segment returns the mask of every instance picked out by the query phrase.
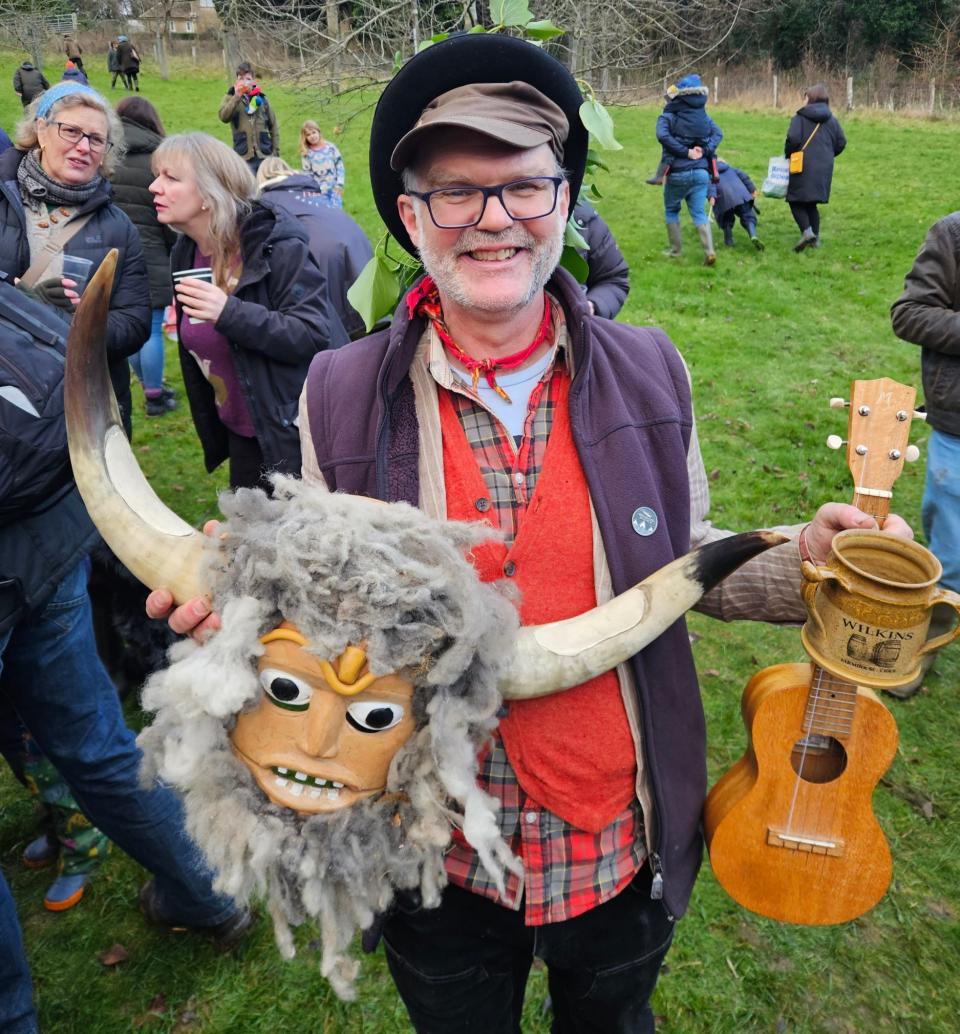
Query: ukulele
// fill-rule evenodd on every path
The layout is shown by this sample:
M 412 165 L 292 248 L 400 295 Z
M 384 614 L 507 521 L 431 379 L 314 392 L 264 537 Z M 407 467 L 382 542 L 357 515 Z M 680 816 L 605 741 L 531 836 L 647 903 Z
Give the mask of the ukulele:
M 794 663 L 771 666 L 755 674 L 744 691 L 741 708 L 749 739 L 746 753 L 715 783 L 706 800 L 703 825 L 711 863 L 718 882 L 734 900 L 755 913 L 784 922 L 825 926 L 851 920 L 872 908 L 884 895 L 893 873 L 888 844 L 871 808 L 874 788 L 893 760 L 899 738 L 895 720 L 873 691 L 840 678 L 813 664 Z M 885 378 L 852 383 L 846 459 L 855 484 L 853 504 L 875 517 L 881 527 L 888 513 L 892 487 L 906 459 L 919 454 L 907 441 L 916 390 Z M 835 449 L 844 443 L 832 435 L 827 444 Z

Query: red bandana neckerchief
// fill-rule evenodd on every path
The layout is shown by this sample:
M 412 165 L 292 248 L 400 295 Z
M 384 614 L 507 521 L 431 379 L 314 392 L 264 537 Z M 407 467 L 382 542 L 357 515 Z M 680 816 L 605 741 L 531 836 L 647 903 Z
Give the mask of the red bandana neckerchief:
M 477 390 L 480 374 L 485 375 L 488 384 L 501 398 L 510 403 L 509 395 L 496 383 L 497 370 L 512 370 L 522 365 L 548 338 L 552 329 L 552 309 L 549 297 L 544 292 L 544 313 L 536 335 L 531 343 L 520 351 L 505 357 L 479 360 L 468 355 L 454 342 L 444 321 L 438 288 L 430 276 L 425 276 L 418 286 L 407 295 L 408 314 L 411 319 L 415 314 L 429 319 L 446 349 L 472 376 L 473 390 Z

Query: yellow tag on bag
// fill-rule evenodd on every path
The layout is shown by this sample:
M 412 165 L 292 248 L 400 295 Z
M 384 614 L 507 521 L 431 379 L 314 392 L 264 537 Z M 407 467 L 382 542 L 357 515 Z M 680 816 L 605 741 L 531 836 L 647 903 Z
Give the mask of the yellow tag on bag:
M 790 174 L 798 174 L 803 172 L 803 165 L 804 153 L 802 149 L 791 153 L 789 159 L 789 170 Z

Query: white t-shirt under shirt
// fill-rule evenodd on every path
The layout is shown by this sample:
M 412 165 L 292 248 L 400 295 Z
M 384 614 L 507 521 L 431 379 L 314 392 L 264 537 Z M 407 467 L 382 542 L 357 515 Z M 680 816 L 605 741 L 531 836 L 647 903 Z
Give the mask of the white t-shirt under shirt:
M 489 384 L 485 375 L 480 375 L 477 387 L 477 393 L 481 402 L 497 419 L 512 437 L 517 446 L 521 444 L 530 396 L 553 358 L 554 350 L 549 348 L 535 362 L 516 371 L 497 371 L 496 382 L 510 398 L 510 403 L 503 399 Z M 450 366 L 465 383 L 470 384 L 473 376 L 453 358 L 449 357 Z

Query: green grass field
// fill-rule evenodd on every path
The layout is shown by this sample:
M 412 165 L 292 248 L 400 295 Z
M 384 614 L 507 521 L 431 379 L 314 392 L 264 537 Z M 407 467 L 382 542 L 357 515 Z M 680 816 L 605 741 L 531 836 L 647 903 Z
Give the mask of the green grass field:
M 825 449 L 827 434 L 845 435 L 845 415 L 827 409 L 830 396 L 848 396 L 851 379 L 887 376 L 919 386 L 919 350 L 894 338 L 887 314 L 929 224 L 956 206 L 955 124 L 842 115 L 850 147 L 837 163 L 832 204 L 823 211 L 822 248 L 795 256 L 790 249 L 798 235 L 784 202 L 761 200 L 760 233 L 768 249 L 757 255 L 738 228 L 735 249 L 719 248 L 716 268 L 706 269 L 686 213 L 684 257 L 666 261 L 661 192 L 643 182 L 656 166 L 655 107 L 616 111 L 617 134 L 626 149 L 609 156 L 601 207 L 632 267 L 632 292 L 622 319 L 664 327 L 686 356 L 693 375 L 703 453 L 710 476 L 715 523 L 738 530 L 804 520 L 825 500 L 849 500 L 852 491 L 842 454 Z M 955 759 L 960 726 L 956 705 L 960 647 L 941 658 L 924 691 L 908 702 L 887 700 L 900 726 L 900 752 L 873 800 L 895 857 L 891 891 L 873 911 L 852 923 L 830 929 L 786 926 L 752 916 L 728 899 L 705 867 L 654 998 L 660 1030 L 676 1034 L 755 1032 L 810 1034 L 953 1034 L 960 1005 L 960 782 Z M 134 1030 L 231 1034 L 389 1034 L 410 1029 L 380 954 L 365 960 L 357 1004 L 339 1003 L 318 975 L 315 930 L 301 930 L 297 960 L 281 962 L 265 919 L 237 958 L 219 958 L 203 942 L 157 934 L 142 924 L 135 903 L 142 872 L 118 853 L 105 865 L 81 905 L 63 916 L 46 913 L 40 904 L 49 875 L 22 870 L 17 858 L 35 830 L 32 806 L 5 772 L 0 775 L 0 859 L 19 906 L 46 1034 L 126 1034 Z M 711 781 L 738 758 L 746 745 L 738 701 L 749 675 L 767 665 L 804 658 L 797 631 L 743 623 L 723 626 L 694 614 L 690 621 L 708 718 Z M 218 478 L 206 476 L 185 407 L 159 421 L 135 414 L 135 449 L 163 498 L 193 522 L 215 513 Z M 336 138 L 347 166 L 347 207 L 373 238 L 380 231 L 365 172 L 368 111 L 323 105 L 312 95 L 266 85 L 282 124 L 284 157 L 296 164 L 297 127 L 305 117 L 345 128 Z M 147 72 L 141 83 L 171 132 L 200 128 L 228 139 L 215 114 L 226 82 L 217 76 L 155 82 Z M 788 112 L 737 112 L 721 106 L 712 112 L 727 134 L 722 156 L 761 181 L 768 157 L 781 151 Z M 923 459 L 906 469 L 897 486 L 895 508 L 919 528 Z M 529 985 L 524 1030 L 540 1034 L 550 1028 L 543 1011 L 546 979 L 536 970 Z M 111 969 L 97 958 L 116 942 L 128 948 L 129 960 Z M 20 108 L 11 92 L 0 96 L 0 123 L 10 128 Z M 911 436 L 923 452 L 927 431 L 918 423 Z M 168 377 L 179 383 L 174 350 L 169 351 Z M 94 70 L 93 85 L 108 86 L 107 74 Z

